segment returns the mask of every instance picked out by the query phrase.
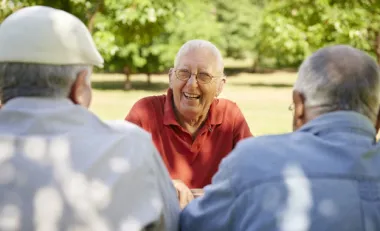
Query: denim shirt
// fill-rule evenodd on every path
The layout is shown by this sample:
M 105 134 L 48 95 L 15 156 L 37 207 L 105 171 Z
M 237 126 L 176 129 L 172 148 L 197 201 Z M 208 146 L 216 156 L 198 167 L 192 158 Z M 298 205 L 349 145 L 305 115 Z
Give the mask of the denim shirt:
M 281 135 L 272 135 L 246 139 L 238 143 L 237 147 L 220 164 L 218 173 L 213 177 L 212 184 L 205 187 L 205 195 L 194 200 L 182 211 L 180 221 L 182 231 L 203 230 L 211 231 L 215 230 L 224 231 L 242 230 L 279 231 L 311 231 L 328 230 L 351 231 L 380 231 L 380 147 L 375 140 L 376 132 L 374 126 L 368 118 L 360 114 L 349 111 L 339 111 L 322 115 L 309 122 L 295 132 Z

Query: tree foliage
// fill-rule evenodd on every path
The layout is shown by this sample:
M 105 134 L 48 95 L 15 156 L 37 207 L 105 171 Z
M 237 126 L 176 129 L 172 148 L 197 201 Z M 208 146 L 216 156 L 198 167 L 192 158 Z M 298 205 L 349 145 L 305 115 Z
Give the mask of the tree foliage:
M 368 52 L 373 55 L 376 55 L 376 38 L 379 33 L 379 4 L 374 1 L 340 0 L 342 1 L 322 0 L 290 0 L 286 1 L 276 0 L 272 0 L 265 10 L 261 31 L 259 51 L 264 58 L 275 58 L 275 67 L 290 66 L 296 66 L 300 64 L 304 58 L 317 49 L 328 45 L 337 44 L 348 44 Z
M 153 1 L 143 0 L 105 0 L 105 9 L 96 18 L 93 36 L 100 51 L 103 55 L 108 65 L 107 69 L 111 71 L 121 71 L 127 66 L 130 72 L 135 72 L 142 69 L 149 72 L 154 70 L 152 69 L 151 62 L 160 50 L 154 44 L 155 38 L 164 32 L 165 22 L 171 18 L 176 13 L 175 0 L 157 0 Z M 161 69 L 158 65 L 156 69 Z
M 223 39 L 223 44 L 222 48 L 224 49 L 226 56 L 238 59 L 246 58 L 247 54 L 255 50 L 257 46 L 259 29 L 261 24 L 262 12 L 265 1 L 255 0 L 241 0 L 232 4 L 228 1 L 220 0 L 214 0 L 217 18 L 218 22 L 221 24 L 222 30 L 221 36 Z
M 25 6 L 38 5 L 44 5 L 62 9 L 75 15 L 87 25 L 93 36 L 98 48 L 105 59 L 105 71 L 131 73 L 140 72 L 148 74 L 165 71 L 172 66 L 175 55 L 181 45 L 191 39 L 206 39 L 217 45 L 225 57 L 240 58 L 253 57 L 258 65 L 274 67 L 297 67 L 303 59 L 314 51 L 322 47 L 333 44 L 349 44 L 367 52 L 380 60 L 380 1 L 376 0 L 240 0 L 233 1 L 217 0 L 80 0 L 2 0 L 0 4 L 0 22 L 9 14 Z

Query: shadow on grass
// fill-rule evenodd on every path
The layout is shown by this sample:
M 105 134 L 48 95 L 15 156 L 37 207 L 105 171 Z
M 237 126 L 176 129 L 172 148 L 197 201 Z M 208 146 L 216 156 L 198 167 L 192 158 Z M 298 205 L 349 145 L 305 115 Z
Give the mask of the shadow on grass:
M 225 67 L 224 72 L 226 76 L 230 77 L 234 77 L 238 75 L 238 74 L 245 73 L 252 73 L 252 71 L 248 68 L 235 68 Z
M 230 77 L 235 77 L 243 73 L 247 73 L 254 74 L 252 73 L 259 74 L 271 74 L 279 71 L 283 72 L 292 73 L 296 73 L 298 69 L 292 68 L 273 69 L 267 68 L 259 68 L 255 70 L 254 70 L 251 68 L 243 67 L 233 68 L 229 67 L 225 67 L 224 71 L 227 76 Z
M 162 91 L 168 88 L 168 84 L 166 83 L 157 82 L 147 83 L 147 81 L 133 81 L 131 82 L 132 88 L 128 90 L 141 90 L 154 91 L 158 91 L 156 92 Z M 102 90 L 124 90 L 124 81 L 103 80 L 101 81 L 94 80 L 92 83 L 92 87 L 93 89 Z
M 291 84 L 273 83 L 265 83 L 259 82 L 257 83 L 228 83 L 231 85 L 238 86 L 242 86 L 259 87 L 263 87 L 280 88 L 291 88 L 294 86 Z

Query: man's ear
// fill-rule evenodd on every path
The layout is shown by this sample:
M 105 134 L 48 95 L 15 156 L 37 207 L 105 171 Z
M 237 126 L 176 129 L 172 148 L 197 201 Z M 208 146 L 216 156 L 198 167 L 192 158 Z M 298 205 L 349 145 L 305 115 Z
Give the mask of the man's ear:
M 88 108 L 90 104 L 92 96 L 92 93 L 90 84 L 87 78 L 88 72 L 87 70 L 83 70 L 78 73 L 77 77 L 72 86 L 70 92 L 69 97 L 73 102 L 73 103 L 81 105 Z
M 172 77 L 174 70 L 174 68 L 170 68 L 169 71 L 168 75 L 169 79 L 169 88 L 172 89 Z
M 224 86 L 226 82 L 226 78 L 224 75 L 221 80 L 220 80 L 218 85 L 217 88 L 216 96 L 214 97 L 218 97 L 222 92 L 224 88 Z
M 305 99 L 303 94 L 297 91 L 293 91 L 293 100 L 294 106 L 293 125 L 293 129 L 296 130 L 305 124 L 307 121 L 305 109 Z
M 377 117 L 375 127 L 377 134 L 379 132 L 380 126 L 380 107 L 377 113 Z

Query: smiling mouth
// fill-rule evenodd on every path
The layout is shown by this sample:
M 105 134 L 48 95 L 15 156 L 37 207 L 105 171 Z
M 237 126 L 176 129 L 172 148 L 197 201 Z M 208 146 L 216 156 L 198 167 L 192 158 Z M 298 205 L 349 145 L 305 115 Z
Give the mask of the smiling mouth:
M 200 97 L 200 95 L 187 93 L 183 93 L 183 94 L 185 97 L 186 98 L 190 100 L 193 100 L 201 98 Z

